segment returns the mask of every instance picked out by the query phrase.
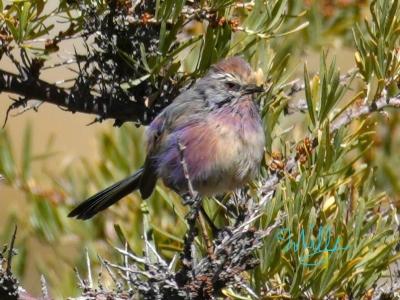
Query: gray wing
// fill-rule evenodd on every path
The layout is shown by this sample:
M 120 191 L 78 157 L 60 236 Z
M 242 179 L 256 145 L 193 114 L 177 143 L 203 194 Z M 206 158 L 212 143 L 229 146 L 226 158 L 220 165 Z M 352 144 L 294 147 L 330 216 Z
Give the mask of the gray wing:
M 147 155 L 145 163 L 143 167 L 143 172 L 139 187 L 143 200 L 149 197 L 154 189 L 157 179 L 157 162 L 155 158 L 163 148 L 163 144 L 169 135 L 173 133 L 176 128 L 201 116 L 207 108 L 206 102 L 196 93 L 191 90 L 187 90 L 179 96 L 156 117 L 151 123 L 147 131 Z

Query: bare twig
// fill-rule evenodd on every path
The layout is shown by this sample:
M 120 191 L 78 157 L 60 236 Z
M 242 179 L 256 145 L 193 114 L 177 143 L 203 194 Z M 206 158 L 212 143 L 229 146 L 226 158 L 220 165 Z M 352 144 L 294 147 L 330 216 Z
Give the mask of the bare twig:
M 184 151 L 186 147 L 178 141 L 178 147 L 180 155 L 180 162 L 183 169 L 184 175 L 187 182 L 188 190 L 190 194 L 191 197 L 194 198 L 196 193 L 193 188 L 190 178 L 188 170 L 187 164 L 184 157 Z
M 59 67 L 63 67 L 67 65 L 74 64 L 78 63 L 77 62 L 77 60 L 73 58 L 69 58 L 64 61 L 43 67 L 42 70 L 53 69 Z
M 93 288 L 93 282 L 91 266 L 89 254 L 88 249 L 86 249 L 86 264 L 88 280 L 88 286 L 89 288 Z
M 128 256 L 125 255 L 124 258 L 124 266 L 127 267 L 129 266 L 128 260 Z M 125 240 L 124 251 L 128 252 L 128 242 L 126 241 Z M 107 264 L 105 264 L 107 269 L 110 274 L 110 270 Z M 128 281 L 128 285 L 130 289 L 131 288 L 130 281 Z M 129 274 L 127 274 L 126 275 L 129 279 Z
M 116 250 L 121 254 L 128 257 L 129 258 L 136 262 L 136 263 L 145 264 L 147 265 L 147 261 L 145 259 L 138 257 L 131 253 L 122 249 L 117 248 L 115 247 Z
M 190 210 L 186 217 L 188 225 L 188 230 L 185 236 L 184 243 L 184 248 L 181 254 L 181 261 L 183 266 L 181 270 L 176 275 L 176 279 L 179 285 L 182 286 L 186 284 L 192 277 L 190 271 L 193 267 L 192 246 L 194 239 L 197 234 L 196 229 L 196 220 L 199 215 L 201 206 L 201 198 L 198 193 L 194 191 L 190 178 L 186 162 L 184 158 L 184 154 L 185 146 L 178 141 L 178 148 L 180 155 L 180 159 L 181 165 L 183 169 L 184 175 L 187 181 L 188 189 L 190 196 L 191 200 L 190 206 Z
M 98 255 L 98 258 L 103 266 L 105 267 L 109 275 L 113 281 L 114 283 L 117 287 L 118 289 L 121 285 L 119 281 L 118 281 L 114 273 L 110 268 L 109 266 L 102 257 Z M 125 261 L 125 256 L 124 259 Z
M 15 228 L 9 244 L 10 245 L 4 247 L 2 252 L 0 252 L 0 299 L 14 299 L 21 298 L 20 294 L 24 292 L 19 286 L 19 282 L 11 272 L 12 259 L 15 254 L 14 246 L 16 238 L 17 226 Z M 3 265 L 5 262 L 5 269 L 3 269 Z
M 12 259 L 14 255 L 14 246 L 16 238 L 17 230 L 17 225 L 15 225 L 13 234 L 9 245 L 7 261 L 6 268 L 6 274 L 9 275 L 11 274 L 11 271 Z
M 74 268 L 75 275 L 78 281 L 78 286 L 82 289 L 84 289 L 86 285 L 84 281 L 80 275 L 78 269 L 76 268 Z
M 40 278 L 41 284 L 41 288 L 42 296 L 44 300 L 48 300 L 50 299 L 47 285 L 46 279 L 43 274 L 42 274 Z
M 400 108 L 400 94 L 396 96 L 388 98 L 384 96 L 381 97 L 371 104 L 365 104 L 354 108 L 350 108 L 342 113 L 337 119 L 332 122 L 330 129 L 331 132 L 334 132 L 343 127 L 347 125 L 353 120 L 377 111 L 380 111 L 385 108 L 389 107 L 393 107 Z

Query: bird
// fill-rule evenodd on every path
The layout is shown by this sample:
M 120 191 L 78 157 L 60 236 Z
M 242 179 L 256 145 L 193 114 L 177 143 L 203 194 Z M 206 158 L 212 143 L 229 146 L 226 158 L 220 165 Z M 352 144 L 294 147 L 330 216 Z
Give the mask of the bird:
M 147 143 L 147 155 L 143 166 L 126 178 L 95 194 L 80 204 L 69 213 L 69 217 L 85 220 L 104 210 L 135 190 L 139 190 L 143 200 L 150 197 L 159 178 L 170 188 L 182 196 L 189 194 L 188 179 L 196 192 L 201 196 L 216 196 L 243 187 L 257 176 L 264 153 L 265 137 L 262 120 L 255 99 L 255 95 L 264 91 L 264 87 L 256 85 L 253 71 L 247 61 L 237 55 L 222 60 L 211 66 L 205 76 L 199 79 L 189 88 L 179 95 L 153 119 L 146 131 Z M 186 174 L 183 167 L 182 160 L 187 165 Z M 183 153 L 179 146 L 185 147 Z

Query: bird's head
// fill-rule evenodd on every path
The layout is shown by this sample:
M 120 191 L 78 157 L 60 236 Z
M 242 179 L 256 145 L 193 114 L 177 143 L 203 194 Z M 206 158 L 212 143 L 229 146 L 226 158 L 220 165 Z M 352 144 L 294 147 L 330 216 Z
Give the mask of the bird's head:
M 204 77 L 199 86 L 201 90 L 205 91 L 208 101 L 214 104 L 229 104 L 243 98 L 242 96 L 258 93 L 265 90 L 261 87 L 256 85 L 254 79 L 253 72 L 250 66 L 246 61 L 239 57 L 230 57 L 223 60 L 212 66 L 208 74 Z

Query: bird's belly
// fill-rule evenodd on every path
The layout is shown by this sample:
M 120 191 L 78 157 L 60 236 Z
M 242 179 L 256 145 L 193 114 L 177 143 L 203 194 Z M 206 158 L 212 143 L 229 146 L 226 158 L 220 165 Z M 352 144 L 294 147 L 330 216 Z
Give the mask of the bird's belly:
M 263 155 L 264 141 L 264 135 L 260 126 L 259 131 L 244 131 L 242 134 L 238 131 L 230 128 L 229 124 L 220 124 L 216 131 L 217 138 L 212 157 L 212 163 L 208 167 L 204 169 L 204 173 L 193 184 L 199 192 L 204 195 L 215 195 L 241 187 L 256 176 Z
M 160 156 L 158 167 L 158 174 L 163 180 L 165 184 L 180 193 L 185 193 L 188 189 L 188 183 L 183 171 L 181 159 L 182 154 L 188 170 L 188 174 L 194 189 L 203 195 L 214 195 L 233 190 L 242 186 L 256 175 L 263 155 L 264 141 L 264 134 L 262 129 L 261 122 L 242 127 L 235 123 L 226 122 L 221 118 L 188 126 L 170 137 L 169 145 Z M 185 148 L 181 154 L 179 151 L 178 140 Z

